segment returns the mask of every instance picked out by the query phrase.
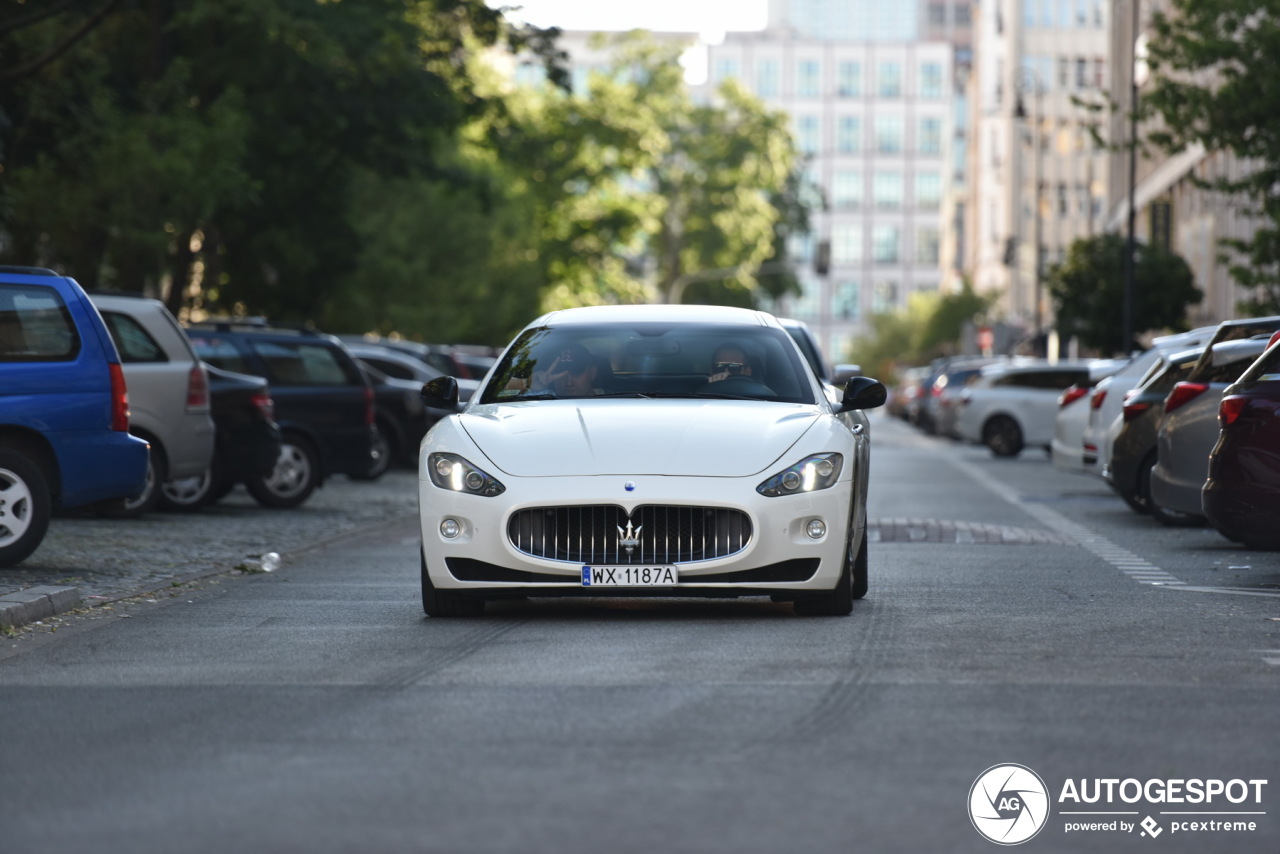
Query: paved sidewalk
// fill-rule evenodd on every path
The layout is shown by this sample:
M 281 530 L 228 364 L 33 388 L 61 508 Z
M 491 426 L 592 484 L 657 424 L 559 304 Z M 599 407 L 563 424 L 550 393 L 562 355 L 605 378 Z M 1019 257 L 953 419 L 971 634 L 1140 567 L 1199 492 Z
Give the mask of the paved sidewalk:
M 115 520 L 80 514 L 55 517 L 43 543 L 27 560 L 15 567 L 0 570 L 0 624 L 20 625 L 81 606 L 101 604 L 165 588 L 177 583 L 250 565 L 265 552 L 278 552 L 287 561 L 290 553 L 346 534 L 413 516 L 417 513 L 416 471 L 395 469 L 374 482 L 354 481 L 342 476 L 332 477 L 300 507 L 292 509 L 263 508 L 240 487 L 216 504 L 194 513 L 153 513 L 136 520 Z

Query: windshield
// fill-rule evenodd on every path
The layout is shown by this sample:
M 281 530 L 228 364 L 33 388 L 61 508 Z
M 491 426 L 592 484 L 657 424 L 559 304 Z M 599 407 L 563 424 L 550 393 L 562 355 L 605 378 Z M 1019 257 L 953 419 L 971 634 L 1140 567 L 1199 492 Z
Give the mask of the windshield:
M 811 404 L 815 403 L 809 370 L 786 332 L 769 327 L 682 323 L 589 324 L 525 330 L 504 355 L 479 397 L 482 404 L 528 400 L 600 397 L 631 398 L 708 398 L 753 399 Z

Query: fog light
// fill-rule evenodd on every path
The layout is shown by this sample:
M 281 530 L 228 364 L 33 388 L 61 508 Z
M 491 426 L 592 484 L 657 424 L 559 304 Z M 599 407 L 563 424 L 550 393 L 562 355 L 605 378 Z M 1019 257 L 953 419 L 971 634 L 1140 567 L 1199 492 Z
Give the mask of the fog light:
M 456 519 L 448 518 L 441 522 L 440 527 L 440 534 L 447 539 L 452 539 L 458 537 L 462 530 L 462 526 Z
M 826 535 L 827 527 L 824 521 L 820 519 L 812 519 L 807 523 L 806 532 L 809 537 L 816 540 L 822 538 Z

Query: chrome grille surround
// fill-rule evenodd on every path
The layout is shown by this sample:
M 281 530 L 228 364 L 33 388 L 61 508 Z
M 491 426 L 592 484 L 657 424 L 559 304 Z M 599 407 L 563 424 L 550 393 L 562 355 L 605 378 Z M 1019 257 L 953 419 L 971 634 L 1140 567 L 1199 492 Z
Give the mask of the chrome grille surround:
M 508 521 L 508 539 L 517 551 L 534 557 L 587 565 L 632 565 L 690 563 L 724 558 L 742 551 L 752 539 L 751 519 L 742 511 L 730 508 L 665 505 L 645 505 L 637 507 L 629 517 L 622 507 L 614 505 L 584 505 L 578 506 L 529 508 L 515 512 Z M 635 543 L 630 553 L 622 543 L 629 522 Z

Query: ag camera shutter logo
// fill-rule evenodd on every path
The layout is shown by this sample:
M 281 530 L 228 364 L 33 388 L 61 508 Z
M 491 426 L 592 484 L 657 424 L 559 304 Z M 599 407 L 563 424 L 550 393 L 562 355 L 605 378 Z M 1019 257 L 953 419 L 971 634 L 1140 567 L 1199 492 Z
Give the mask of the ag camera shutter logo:
M 969 794 L 968 809 L 972 824 L 981 835 L 992 842 L 1003 845 L 1016 845 L 1031 839 L 1043 829 L 1049 815 L 1049 798 L 1047 788 L 1038 774 L 1029 768 L 1016 764 L 1000 764 L 987 769 L 974 781 Z

